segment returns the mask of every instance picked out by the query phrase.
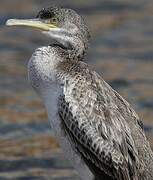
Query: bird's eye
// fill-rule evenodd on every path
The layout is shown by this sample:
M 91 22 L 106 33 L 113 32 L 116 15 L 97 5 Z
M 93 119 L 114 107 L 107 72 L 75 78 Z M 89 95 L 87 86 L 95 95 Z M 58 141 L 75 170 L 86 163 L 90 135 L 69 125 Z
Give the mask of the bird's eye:
M 51 21 L 51 22 L 56 23 L 57 21 L 57 19 L 56 18 L 52 18 Z

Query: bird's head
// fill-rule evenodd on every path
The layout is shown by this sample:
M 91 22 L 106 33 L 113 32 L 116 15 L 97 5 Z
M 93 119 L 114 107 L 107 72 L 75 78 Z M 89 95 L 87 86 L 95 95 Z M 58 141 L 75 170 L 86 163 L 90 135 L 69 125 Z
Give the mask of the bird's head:
M 41 10 L 38 14 L 35 19 L 23 19 L 25 20 L 19 19 L 12 19 L 8 20 L 6 24 L 10 26 L 26 26 L 34 28 L 39 30 L 43 33 L 47 35 L 57 43 L 66 49 L 70 50 L 74 50 L 78 55 L 82 55 L 86 49 L 88 44 L 89 37 L 90 37 L 88 29 L 84 22 L 84 21 L 81 16 L 78 15 L 74 10 L 61 8 L 53 7 L 49 7 L 51 8 L 45 8 Z
M 77 61 L 82 59 L 86 50 L 88 46 L 89 34 L 88 29 L 83 20 L 82 17 L 77 14 L 74 10 L 54 7 L 49 7 L 51 8 L 42 9 L 38 14 L 35 19 L 12 19 L 8 20 L 6 24 L 10 26 L 24 26 L 34 28 L 40 30 L 44 34 L 48 35 L 52 40 L 50 46 L 38 48 L 33 54 L 28 64 L 28 73 L 29 79 L 31 83 L 34 88 L 39 90 L 43 87 L 47 87 L 57 82 L 57 78 L 58 71 L 56 71 L 57 67 L 61 62 L 69 60 L 75 60 Z

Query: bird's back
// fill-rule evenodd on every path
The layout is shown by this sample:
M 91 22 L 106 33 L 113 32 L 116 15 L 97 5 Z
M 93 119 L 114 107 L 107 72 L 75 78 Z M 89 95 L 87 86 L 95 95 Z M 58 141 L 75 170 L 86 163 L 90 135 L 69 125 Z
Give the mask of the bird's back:
M 75 148 L 87 165 L 95 175 L 95 177 L 100 179 L 105 176 L 109 179 L 128 180 L 136 180 L 140 179 L 146 165 L 147 157 L 146 153 L 150 153 L 152 158 L 152 152 L 145 137 L 140 121 L 139 117 L 126 101 L 115 91 L 95 72 L 90 69 L 85 63 L 79 62 L 68 62 L 70 61 L 62 63 L 59 67 L 60 76 L 64 79 L 64 95 L 59 100 L 59 104 L 60 108 L 59 113 L 66 132 Z

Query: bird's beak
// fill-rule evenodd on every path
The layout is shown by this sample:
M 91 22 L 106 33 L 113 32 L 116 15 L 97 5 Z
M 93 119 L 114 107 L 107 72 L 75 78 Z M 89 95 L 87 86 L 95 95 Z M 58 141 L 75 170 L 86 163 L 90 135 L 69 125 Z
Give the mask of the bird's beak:
M 43 22 L 38 19 L 26 19 L 28 20 L 24 19 L 25 20 L 21 19 L 9 19 L 8 21 L 7 19 L 6 25 L 9 26 L 26 26 L 38 29 L 44 31 L 48 31 L 52 28 L 56 28 L 58 27 L 53 24 Z

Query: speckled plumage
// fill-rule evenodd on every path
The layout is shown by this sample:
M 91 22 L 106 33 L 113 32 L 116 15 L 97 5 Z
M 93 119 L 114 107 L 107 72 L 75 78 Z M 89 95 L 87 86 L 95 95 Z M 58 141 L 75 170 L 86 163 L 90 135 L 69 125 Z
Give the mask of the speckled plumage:
M 29 78 L 33 87 L 35 88 L 42 98 L 47 110 L 50 122 L 57 138 L 68 157 L 73 160 L 73 164 L 79 172 L 83 180 L 93 180 L 93 178 L 97 180 L 153 180 L 153 153 L 142 129 L 139 117 L 126 101 L 115 91 L 94 71 L 86 64 L 81 62 L 87 49 L 89 36 L 87 29 L 82 20 L 73 10 L 51 8 L 41 11 L 38 15 L 39 18 L 44 19 L 57 18 L 61 27 L 67 29 L 67 24 L 75 24 L 76 30 L 67 36 L 72 36 L 73 40 L 66 37 L 66 33 L 64 33 L 64 37 L 66 40 L 66 45 L 60 41 L 47 47 L 39 48 L 33 55 L 28 66 Z M 67 47 L 67 40 L 71 45 Z
M 118 106 L 119 105 L 115 103 L 117 98 L 116 94 L 109 85 L 104 82 L 95 72 L 90 70 L 86 64 L 80 62 L 76 63 L 70 63 L 63 65 L 59 72 L 65 73 L 65 69 L 67 66 L 68 75 L 69 77 L 65 74 L 67 81 L 65 80 L 66 84 L 64 86 L 64 95 L 60 97 L 59 102 L 60 109 L 59 110 L 60 116 L 64 123 L 68 136 L 70 136 L 70 140 L 76 143 L 76 148 L 79 153 L 98 168 L 99 174 L 101 170 L 113 177 L 120 180 L 123 179 L 137 179 L 138 175 L 137 171 L 142 165 L 139 161 L 138 152 L 135 146 L 131 133 L 130 129 L 122 114 L 120 112 Z M 133 110 L 132 116 L 136 116 Z

